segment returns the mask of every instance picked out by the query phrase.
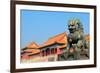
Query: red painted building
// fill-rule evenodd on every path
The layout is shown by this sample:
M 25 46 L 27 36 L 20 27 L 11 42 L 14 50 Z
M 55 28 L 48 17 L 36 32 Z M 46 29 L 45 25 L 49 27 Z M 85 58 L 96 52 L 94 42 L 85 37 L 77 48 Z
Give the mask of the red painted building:
M 33 42 L 27 46 L 23 49 L 21 51 L 21 58 L 24 59 L 28 59 L 26 60 L 40 56 L 42 57 L 51 55 L 55 54 L 59 54 L 64 53 L 62 52 L 66 49 L 67 43 L 67 35 L 65 31 L 64 33 L 62 33 L 50 38 L 45 42 L 44 41 L 43 45 L 38 45 L 34 42 Z

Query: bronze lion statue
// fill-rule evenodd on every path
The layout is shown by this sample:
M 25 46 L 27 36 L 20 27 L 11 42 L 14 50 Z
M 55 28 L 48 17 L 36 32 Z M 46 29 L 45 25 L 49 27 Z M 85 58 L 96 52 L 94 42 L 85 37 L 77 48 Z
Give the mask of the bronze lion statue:
M 67 48 L 65 53 L 61 54 L 63 55 L 58 56 L 58 60 L 75 60 L 84 59 L 88 59 L 89 57 L 89 50 L 85 49 L 87 45 L 86 40 L 84 38 L 84 31 L 83 26 L 80 20 L 75 18 L 72 19 L 71 18 L 68 22 L 68 25 L 67 25 L 69 32 L 68 37 L 67 35 L 67 39 L 68 43 L 66 48 Z

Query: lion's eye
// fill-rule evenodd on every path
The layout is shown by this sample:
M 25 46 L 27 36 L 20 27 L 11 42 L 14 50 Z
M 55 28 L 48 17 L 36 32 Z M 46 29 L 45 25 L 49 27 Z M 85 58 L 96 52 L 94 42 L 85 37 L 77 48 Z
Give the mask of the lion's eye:
M 77 23 L 78 26 L 80 23 Z

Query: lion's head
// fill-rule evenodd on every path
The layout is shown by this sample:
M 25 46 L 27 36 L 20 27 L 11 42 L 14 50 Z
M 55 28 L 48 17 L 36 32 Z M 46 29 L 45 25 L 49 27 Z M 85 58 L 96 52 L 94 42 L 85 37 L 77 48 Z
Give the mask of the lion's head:
M 79 30 L 83 30 L 83 27 L 81 21 L 78 19 L 73 19 L 75 18 L 71 19 L 68 21 L 68 29 L 70 33 L 74 33 L 74 32 Z

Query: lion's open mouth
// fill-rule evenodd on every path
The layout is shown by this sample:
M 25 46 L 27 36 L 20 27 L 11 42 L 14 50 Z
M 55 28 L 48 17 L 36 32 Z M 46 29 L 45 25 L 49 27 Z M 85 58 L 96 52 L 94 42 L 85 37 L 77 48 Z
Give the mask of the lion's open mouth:
M 75 31 L 75 28 L 69 28 L 69 32 L 72 33 Z

